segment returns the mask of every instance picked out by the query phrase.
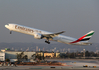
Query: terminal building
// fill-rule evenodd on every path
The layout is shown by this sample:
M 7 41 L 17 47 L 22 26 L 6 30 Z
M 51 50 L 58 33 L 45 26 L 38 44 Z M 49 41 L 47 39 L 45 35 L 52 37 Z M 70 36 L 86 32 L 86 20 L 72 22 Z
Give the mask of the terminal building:
M 16 61 L 17 61 L 17 54 L 19 54 L 23 52 L 21 51 L 15 51 L 4 49 L 6 50 L 1 50 L 0 55 L 0 61 L 5 61 L 5 59 L 10 59 L 10 61 L 13 61 L 11 62 Z M 31 60 L 33 54 L 36 54 L 36 52 L 24 52 L 24 55 L 27 55 L 29 61 L 30 60 Z
M 0 61 L 5 61 L 5 53 L 1 52 L 0 53 Z
M 5 61 L 6 59 L 10 59 L 11 62 L 17 61 L 17 54 L 19 54 L 23 52 L 21 51 L 16 51 L 12 50 L 5 48 L 7 49 L 1 50 L 0 55 L 0 61 Z M 61 53 L 56 53 L 52 52 L 54 53 L 48 52 L 43 52 L 37 51 L 39 52 L 24 52 L 24 55 L 26 55 L 29 62 L 33 62 L 33 58 L 36 58 L 34 57 L 36 56 L 33 57 L 33 55 L 37 54 L 36 55 L 39 54 L 41 56 L 45 56 L 43 57 L 48 58 L 59 57 L 57 56 Z

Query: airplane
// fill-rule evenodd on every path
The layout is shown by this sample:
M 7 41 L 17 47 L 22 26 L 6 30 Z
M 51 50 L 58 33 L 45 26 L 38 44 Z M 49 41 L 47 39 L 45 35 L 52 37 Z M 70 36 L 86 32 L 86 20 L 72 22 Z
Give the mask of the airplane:
M 11 23 L 7 24 L 9 25 L 5 25 L 6 28 L 10 30 L 10 34 L 12 34 L 12 31 L 14 31 L 26 34 L 34 36 L 35 39 L 45 39 L 45 43 L 51 44 L 50 43 L 50 41 L 56 41 L 62 43 L 73 45 L 91 45 L 93 44 L 88 42 L 90 38 L 91 38 L 94 33 L 94 31 L 93 30 L 89 32 L 81 37 L 77 39 L 72 37 L 62 35 L 62 33 L 66 32 L 64 31 L 63 31 L 56 33 L 49 32 L 42 30 L 38 29 L 25 26 L 17 24 Z

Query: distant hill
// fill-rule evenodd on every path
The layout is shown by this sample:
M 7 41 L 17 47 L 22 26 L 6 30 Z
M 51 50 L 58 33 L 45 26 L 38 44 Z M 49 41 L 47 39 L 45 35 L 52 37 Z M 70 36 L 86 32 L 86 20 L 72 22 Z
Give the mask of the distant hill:
M 81 51 L 84 49 L 89 51 L 93 51 L 96 52 L 94 51 L 99 50 L 99 43 L 95 43 L 92 45 L 88 46 L 84 46 L 70 45 L 60 43 L 50 44 L 45 44 L 47 43 L 42 44 L 38 43 L 39 44 L 35 43 L 0 43 L 0 49 L 10 48 L 11 50 L 15 49 L 13 50 L 18 50 L 27 51 L 25 50 L 29 49 L 29 51 L 35 51 L 36 50 L 36 46 L 38 46 L 38 49 L 42 50 L 43 52 L 43 50 L 46 51 L 47 50 L 48 51 L 52 51 L 52 49 L 55 51 L 60 50 L 58 51 L 63 52 L 64 50 L 64 52 L 68 51 L 72 52 Z

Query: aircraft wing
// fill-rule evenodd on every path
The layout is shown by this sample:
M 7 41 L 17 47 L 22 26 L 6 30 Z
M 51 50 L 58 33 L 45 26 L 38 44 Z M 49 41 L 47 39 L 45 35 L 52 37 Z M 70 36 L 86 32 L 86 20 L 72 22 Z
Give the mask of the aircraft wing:
M 43 34 L 44 37 L 48 38 L 52 38 L 59 35 L 60 34 L 64 33 L 66 31 L 64 31 L 60 32 L 51 34 Z

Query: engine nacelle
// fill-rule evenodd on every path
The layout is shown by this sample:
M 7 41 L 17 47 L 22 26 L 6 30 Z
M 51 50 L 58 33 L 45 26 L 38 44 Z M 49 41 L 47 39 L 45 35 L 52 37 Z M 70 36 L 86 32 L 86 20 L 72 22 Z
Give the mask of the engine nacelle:
M 35 33 L 34 36 L 35 39 L 42 39 L 43 37 L 44 36 L 38 33 Z

